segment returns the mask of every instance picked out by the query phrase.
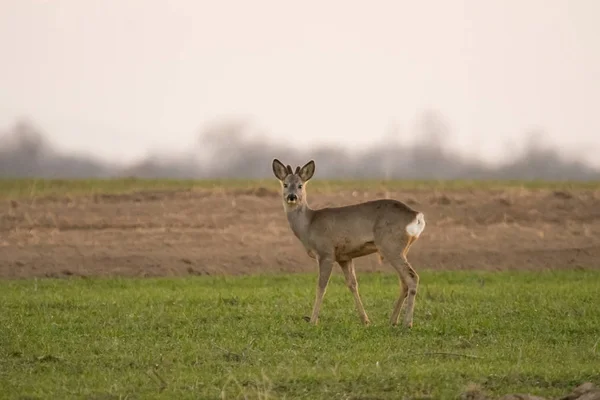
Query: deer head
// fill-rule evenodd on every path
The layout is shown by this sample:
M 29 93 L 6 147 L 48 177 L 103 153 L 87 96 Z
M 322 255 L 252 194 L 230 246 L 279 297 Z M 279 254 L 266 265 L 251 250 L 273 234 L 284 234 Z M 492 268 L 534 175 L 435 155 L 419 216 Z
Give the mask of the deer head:
M 274 174 L 280 182 L 282 187 L 282 193 L 284 205 L 288 208 L 295 208 L 306 203 L 306 197 L 305 184 L 313 177 L 315 170 L 315 164 L 313 160 L 310 161 L 302 167 L 297 166 L 294 172 L 289 164 L 286 166 L 277 159 L 274 159 L 272 166 Z

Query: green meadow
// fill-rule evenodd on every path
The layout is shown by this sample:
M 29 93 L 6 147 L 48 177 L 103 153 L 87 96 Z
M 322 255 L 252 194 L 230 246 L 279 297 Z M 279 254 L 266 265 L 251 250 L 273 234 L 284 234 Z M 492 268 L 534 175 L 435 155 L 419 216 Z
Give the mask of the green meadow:
M 86 278 L 11 280 L 0 281 L 0 399 L 335 399 L 458 398 L 464 391 L 475 388 L 492 397 L 518 392 L 558 398 L 586 380 L 600 384 L 600 271 L 588 270 L 530 272 L 420 271 L 421 283 L 416 304 L 413 330 L 389 326 L 388 319 L 399 285 L 394 274 L 359 273 L 361 295 L 373 324 L 367 327 L 361 325 L 340 271 L 335 272 L 326 294 L 319 325 L 313 327 L 303 320 L 312 307 L 316 277 L 312 274 L 223 277 L 206 276 L 185 278 L 95 279 Z
M 181 180 L 171 179 L 140 179 L 134 178 L 98 179 L 0 179 L 0 198 L 31 198 L 49 196 L 69 196 L 103 194 L 118 194 L 151 190 L 174 190 L 239 189 L 246 190 L 261 187 L 274 190 L 279 190 L 279 183 L 274 179 Z M 422 181 L 400 180 L 334 180 L 314 179 L 310 184 L 310 192 L 327 192 L 347 189 L 354 190 L 413 190 L 417 189 L 430 190 L 460 190 L 522 188 L 531 189 L 577 190 L 582 189 L 600 189 L 600 182 L 593 181 L 587 182 L 507 181 L 480 180 Z

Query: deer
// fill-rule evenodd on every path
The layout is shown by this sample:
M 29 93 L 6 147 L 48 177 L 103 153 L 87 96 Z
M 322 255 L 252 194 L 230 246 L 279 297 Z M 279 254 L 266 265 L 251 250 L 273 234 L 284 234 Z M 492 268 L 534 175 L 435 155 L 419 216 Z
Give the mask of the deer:
M 379 263 L 387 262 L 397 271 L 400 283 L 400 295 L 394 304 L 390 320 L 392 326 L 398 326 L 402 306 L 407 303 L 402 325 L 412 329 L 414 307 L 419 281 L 419 277 L 408 261 L 407 254 L 410 248 L 418 239 L 426 226 L 424 213 L 416 210 L 401 201 L 390 199 L 379 199 L 337 207 L 329 207 L 314 209 L 307 204 L 306 186 L 315 173 L 315 163 L 312 159 L 302 167 L 298 166 L 294 169 L 275 158 L 272 163 L 273 173 L 281 184 L 283 207 L 291 231 L 301 243 L 310 258 L 317 261 L 318 273 L 315 298 L 311 316 L 303 318 L 312 325 L 317 325 L 322 304 L 335 262 L 339 265 L 344 275 L 346 284 L 354 298 L 355 305 L 360 319 L 365 326 L 371 324 L 360 297 L 353 259 L 379 252 Z

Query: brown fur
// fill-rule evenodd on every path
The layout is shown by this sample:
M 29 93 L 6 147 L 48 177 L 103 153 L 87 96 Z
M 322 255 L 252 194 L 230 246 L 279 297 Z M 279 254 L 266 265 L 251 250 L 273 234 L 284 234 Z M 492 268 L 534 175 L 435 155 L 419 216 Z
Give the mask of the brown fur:
M 308 206 L 306 196 L 306 185 L 315 172 L 315 164 L 312 160 L 301 168 L 297 167 L 293 174 L 290 166 L 285 166 L 279 160 L 275 159 L 272 166 L 275 175 L 282 185 L 283 205 L 291 230 L 302 244 L 310 257 L 317 260 L 319 268 L 319 276 L 312 314 L 309 321 L 313 324 L 317 323 L 322 302 L 330 278 L 334 263 L 338 263 L 344 272 L 346 283 L 354 298 L 356 307 L 363 323 L 369 324 L 369 320 L 361 301 L 352 259 L 379 252 L 381 262 L 388 261 L 398 273 L 401 283 L 401 293 L 393 308 L 391 319 L 393 326 L 398 323 L 400 310 L 405 301 L 407 305 L 404 320 L 404 325 L 411 328 L 414 305 L 419 278 L 406 258 L 409 248 L 418 238 L 425 226 L 424 218 L 419 223 L 420 231 L 414 235 L 409 234 L 408 226 L 417 223 L 417 216 L 422 213 L 397 200 L 385 199 L 374 200 L 346 206 L 312 209 Z

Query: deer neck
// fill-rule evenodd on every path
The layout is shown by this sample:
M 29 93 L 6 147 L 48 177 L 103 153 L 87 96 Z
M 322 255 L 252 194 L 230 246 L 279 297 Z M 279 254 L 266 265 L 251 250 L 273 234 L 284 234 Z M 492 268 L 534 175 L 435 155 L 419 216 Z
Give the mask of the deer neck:
M 304 243 L 307 238 L 307 234 L 311 219 L 314 212 L 305 202 L 293 208 L 286 205 L 285 206 L 286 215 L 291 229 L 296 236 Z

